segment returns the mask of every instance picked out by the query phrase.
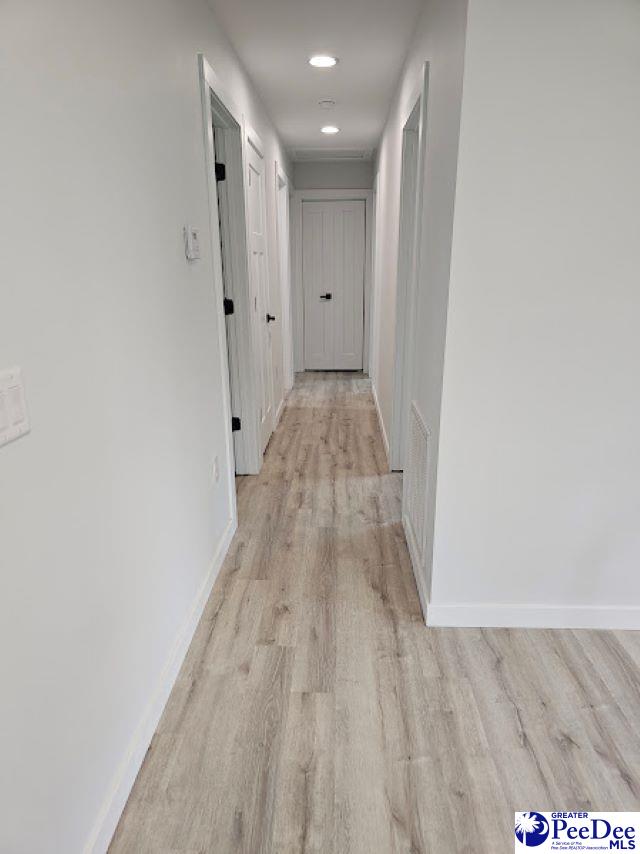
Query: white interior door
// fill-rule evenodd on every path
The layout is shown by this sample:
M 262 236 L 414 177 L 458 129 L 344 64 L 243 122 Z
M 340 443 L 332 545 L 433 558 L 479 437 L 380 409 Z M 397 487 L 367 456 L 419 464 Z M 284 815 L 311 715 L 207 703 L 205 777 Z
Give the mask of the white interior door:
M 249 140 L 247 147 L 247 190 L 249 235 L 250 279 L 254 318 L 254 333 L 256 340 L 256 351 L 259 363 L 257 367 L 260 405 L 260 427 L 262 450 L 265 449 L 273 429 L 274 417 L 273 406 L 272 345 L 270 326 L 269 286 L 266 247 L 266 218 L 264 160 L 262 156 Z
M 303 202 L 302 225 L 302 256 L 304 303 L 304 343 L 305 369 L 346 370 L 361 370 L 363 365 L 365 236 L 365 203 L 361 200 L 349 201 Z
M 277 236 L 278 240 L 282 322 L 281 326 L 284 392 L 288 391 L 293 386 L 294 378 L 293 355 L 293 339 L 291 309 L 290 239 L 290 227 L 289 186 L 285 174 L 279 170 L 276 163 Z

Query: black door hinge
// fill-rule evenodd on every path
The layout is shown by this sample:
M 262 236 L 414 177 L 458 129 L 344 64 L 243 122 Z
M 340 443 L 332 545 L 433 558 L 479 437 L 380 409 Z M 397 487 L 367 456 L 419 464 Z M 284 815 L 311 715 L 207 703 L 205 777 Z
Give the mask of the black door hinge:
M 225 163 L 215 162 L 215 177 L 217 182 L 224 181 L 226 178 L 226 168 Z
M 239 417 L 233 416 L 232 419 L 232 432 L 235 432 L 241 430 L 241 420 Z
M 223 301 L 224 308 L 224 312 L 225 316 L 234 314 L 234 303 L 232 299 L 225 297 Z

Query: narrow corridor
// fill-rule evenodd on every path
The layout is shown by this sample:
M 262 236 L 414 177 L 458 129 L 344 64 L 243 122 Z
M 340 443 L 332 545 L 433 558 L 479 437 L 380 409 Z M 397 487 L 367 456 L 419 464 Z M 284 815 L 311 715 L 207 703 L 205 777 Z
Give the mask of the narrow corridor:
M 388 473 L 369 382 L 362 374 L 300 374 L 268 449 L 261 475 L 238 479 L 239 528 L 112 843 L 111 852 L 213 852 L 297 852 L 382 854 L 408 852 L 495 854 L 512 849 L 514 809 L 604 808 L 635 809 L 640 796 L 639 763 L 627 750 L 638 743 L 638 683 L 630 680 L 640 657 L 640 640 L 633 633 L 424 628 L 400 518 L 401 476 Z

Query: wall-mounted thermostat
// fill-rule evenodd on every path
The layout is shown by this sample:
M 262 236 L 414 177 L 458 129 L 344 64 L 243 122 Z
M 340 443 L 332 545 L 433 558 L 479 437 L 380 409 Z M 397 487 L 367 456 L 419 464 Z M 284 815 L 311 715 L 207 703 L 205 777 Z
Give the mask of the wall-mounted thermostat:
M 30 428 L 20 367 L 14 367 L 0 372 L 0 446 L 20 437 L 29 432 Z
M 188 225 L 183 228 L 185 249 L 185 253 L 187 260 L 192 261 L 199 260 L 200 258 L 199 230 Z

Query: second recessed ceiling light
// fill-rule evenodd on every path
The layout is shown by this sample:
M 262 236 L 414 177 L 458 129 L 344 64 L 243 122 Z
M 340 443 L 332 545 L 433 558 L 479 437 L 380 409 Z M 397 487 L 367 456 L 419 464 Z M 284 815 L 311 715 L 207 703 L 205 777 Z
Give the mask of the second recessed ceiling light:
M 328 125 L 321 128 L 321 132 L 325 134 L 335 134 L 339 132 L 339 128 L 333 125 Z
M 338 62 L 337 58 L 329 55 L 315 55 L 309 58 L 309 64 L 315 67 L 322 68 L 329 68 L 335 66 Z

